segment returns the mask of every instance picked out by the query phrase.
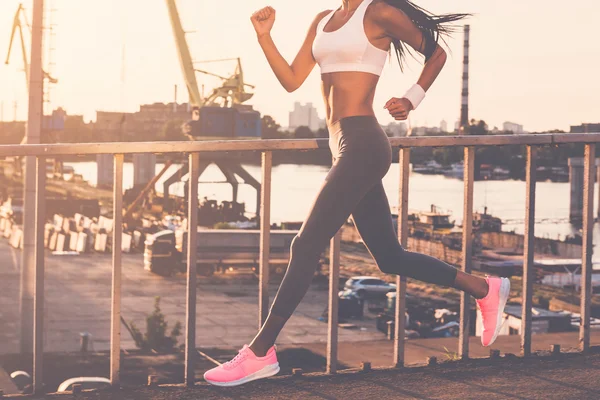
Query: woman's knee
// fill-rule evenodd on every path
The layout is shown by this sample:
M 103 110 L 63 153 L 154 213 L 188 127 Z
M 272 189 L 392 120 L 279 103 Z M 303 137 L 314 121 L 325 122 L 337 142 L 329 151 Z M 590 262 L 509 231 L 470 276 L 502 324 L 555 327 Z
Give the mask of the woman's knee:
M 306 249 L 307 245 L 306 240 L 305 242 L 304 238 L 299 235 L 296 235 L 291 242 L 290 249 L 290 250 L 292 254 L 296 253 L 301 252 Z
M 317 251 L 315 243 L 306 235 L 297 234 L 293 239 L 291 243 L 290 250 L 292 256 L 297 256 L 311 253 Z
M 305 234 L 297 234 L 292 240 L 290 248 L 290 255 L 292 260 L 310 262 L 314 259 L 317 259 L 324 250 L 327 244 L 322 244 L 320 240 L 314 240 L 318 238 L 311 237 Z
M 405 261 L 405 256 L 406 252 L 402 246 L 398 243 L 397 245 L 389 247 L 386 250 L 377 252 L 374 257 L 378 267 L 382 272 L 388 274 L 405 275 L 406 270 L 408 267 Z

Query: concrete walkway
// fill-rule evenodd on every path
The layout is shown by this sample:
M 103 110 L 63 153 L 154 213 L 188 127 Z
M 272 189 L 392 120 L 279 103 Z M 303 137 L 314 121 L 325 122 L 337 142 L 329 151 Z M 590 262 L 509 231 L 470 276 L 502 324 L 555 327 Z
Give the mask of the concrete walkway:
M 388 367 L 393 365 L 393 342 L 388 340 L 373 341 L 357 343 L 347 342 L 339 342 L 338 347 L 338 358 L 339 362 L 350 367 L 358 367 L 363 361 L 368 361 L 375 367 Z M 452 337 L 450 338 L 424 339 L 407 340 L 405 350 L 405 365 L 412 365 L 422 363 L 429 357 L 434 356 L 441 361 L 454 357 L 458 351 L 458 338 Z M 572 332 L 532 335 L 532 351 L 549 351 L 551 346 L 557 344 L 561 346 L 563 352 L 576 351 L 579 345 L 578 332 Z M 498 350 L 502 354 L 520 354 L 520 335 L 511 335 L 509 336 L 499 336 L 491 349 Z M 470 358 L 489 358 L 490 347 L 483 347 L 479 337 L 469 337 Z M 289 345 L 279 346 L 280 349 L 303 348 L 325 357 L 327 349 L 325 343 L 309 343 L 300 345 Z M 591 337 L 592 346 L 600 346 L 600 331 L 594 330 Z
M 381 370 L 364 373 L 353 371 L 334 376 L 312 375 L 296 378 L 289 377 L 273 378 L 236 388 L 219 388 L 201 384 L 193 388 L 169 387 L 129 389 L 116 392 L 86 393 L 75 396 L 67 395 L 57 396 L 47 395 L 46 399 L 77 400 L 140 399 L 176 399 L 180 400 L 197 399 L 341 399 L 345 400 L 360 399 L 531 399 L 600 399 L 600 354 L 587 355 L 569 354 L 556 357 L 536 357 L 526 360 L 512 358 L 495 361 L 484 360 L 444 364 L 432 367 L 413 368 L 402 371 L 394 370 Z
M 71 352 L 80 350 L 80 333 L 87 332 L 92 334 L 92 348 L 96 351 L 108 351 L 110 340 L 111 291 L 111 259 L 109 254 L 88 254 L 77 256 L 59 256 L 46 254 L 46 270 L 45 327 L 44 344 L 46 352 Z M 197 316 L 197 331 L 196 342 L 199 347 L 228 347 L 239 348 L 255 336 L 258 324 L 258 283 L 253 275 L 217 275 L 210 278 L 200 277 L 198 281 Z M 123 254 L 122 299 L 122 314 L 125 319 L 144 329 L 146 315 L 152 312 L 155 296 L 161 296 L 161 308 L 171 328 L 176 322 L 185 323 L 186 282 L 184 274 L 166 278 L 144 271 L 142 254 Z M 20 273 L 19 268 L 20 252 L 9 247 L 3 238 L 0 242 L 0 259 L 5 260 L 0 265 L 0 292 L 3 296 L 0 311 L 0 354 L 14 353 L 19 347 L 19 301 Z M 289 344 L 325 342 L 327 337 L 327 324 L 317 320 L 323 312 L 327 303 L 328 292 L 326 285 L 313 285 L 279 337 L 279 344 Z M 351 342 L 381 340 L 386 336 L 377 331 L 373 320 L 357 321 L 359 329 L 340 329 L 340 341 Z M 123 328 L 122 349 L 135 349 L 135 343 Z M 275 295 L 278 286 L 275 281 L 269 285 L 271 300 Z

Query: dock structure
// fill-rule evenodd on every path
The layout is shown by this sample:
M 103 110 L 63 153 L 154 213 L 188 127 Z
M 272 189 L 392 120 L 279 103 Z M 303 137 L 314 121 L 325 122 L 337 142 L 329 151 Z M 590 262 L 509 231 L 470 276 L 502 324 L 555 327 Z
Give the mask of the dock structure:
M 569 158 L 568 162 L 569 168 L 570 192 L 570 207 L 569 218 L 572 223 L 581 224 L 583 220 L 584 204 L 584 197 L 585 165 L 584 158 L 579 157 L 575 158 Z M 591 185 L 593 186 L 596 179 L 596 175 L 600 175 L 600 158 L 596 158 L 590 166 L 593 170 L 590 175 L 591 179 Z
M 134 183 L 133 181 L 134 187 L 147 185 L 155 177 L 156 173 L 156 165 L 157 163 L 155 154 L 134 154 L 133 157 Z

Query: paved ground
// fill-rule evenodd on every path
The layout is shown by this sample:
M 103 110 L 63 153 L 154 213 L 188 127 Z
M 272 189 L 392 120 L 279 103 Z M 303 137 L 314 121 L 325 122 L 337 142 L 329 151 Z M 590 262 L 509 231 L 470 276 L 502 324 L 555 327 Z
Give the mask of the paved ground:
M 386 367 L 393 364 L 393 341 L 381 340 L 367 343 L 360 343 L 360 347 L 353 343 L 338 343 L 338 358 L 340 362 L 351 367 L 358 367 L 364 361 L 369 361 L 375 367 Z M 407 340 L 405 348 L 405 364 L 410 365 L 422 363 L 430 356 L 434 356 L 441 360 L 446 360 L 455 356 L 458 349 L 458 338 L 440 338 L 438 339 L 421 339 Z M 578 332 L 566 332 L 560 333 L 533 335 L 532 351 L 548 351 L 553 344 L 560 344 L 563 351 L 572 351 L 578 349 Z M 503 354 L 520 354 L 520 336 L 516 335 L 500 336 L 494 344 L 491 349 L 498 350 Z M 481 345 L 480 338 L 476 337 L 470 337 L 470 358 L 489 358 L 490 349 Z M 281 349 L 302 348 L 309 350 L 318 355 L 326 356 L 326 344 L 318 343 L 309 343 L 301 345 L 292 345 L 282 346 Z M 600 330 L 592 332 L 591 341 L 593 346 L 600 346 Z
M 498 399 L 561 399 L 600 399 L 600 354 L 586 356 L 576 355 L 564 355 L 557 358 L 536 357 L 530 360 L 503 360 L 492 362 L 486 360 L 464 363 L 450 363 L 434 367 L 416 368 L 401 372 L 392 370 L 363 373 L 354 372 L 341 374 L 337 376 L 313 375 L 300 378 L 281 377 L 253 383 L 237 388 L 217 388 L 202 384 L 194 388 L 172 387 L 127 389 L 116 392 L 88 393 L 77 395 L 46 396 L 47 399 L 107 400 L 112 399 L 132 400 L 136 399 L 176 399 L 180 400 L 197 399 L 329 399 L 351 400 L 356 399 Z
M 78 351 L 81 332 L 90 332 L 93 336 L 93 350 L 101 351 L 109 348 L 111 269 L 109 255 L 58 256 L 47 254 L 46 259 L 45 351 Z M 239 347 L 250 340 L 256 332 L 258 321 L 258 282 L 252 275 L 241 275 L 234 277 L 200 278 L 198 288 L 198 304 L 197 343 L 199 347 Z M 177 321 L 185 323 L 185 276 L 163 278 L 143 270 L 141 254 L 123 256 L 123 317 L 128 321 L 135 321 L 139 327 L 145 328 L 145 316 L 153 310 L 154 296 L 161 296 L 161 307 L 171 327 Z M 19 270 L 20 252 L 9 247 L 5 239 L 0 239 L 0 246 L 0 290 L 2 305 L 0 312 L 0 353 L 14 353 L 19 347 Z M 282 344 L 325 342 L 327 324 L 317 320 L 327 304 L 327 286 L 313 285 L 298 309 L 277 341 Z M 353 330 L 340 329 L 340 341 L 380 340 L 385 336 L 376 330 L 374 321 L 367 320 L 360 323 L 362 328 Z M 125 331 L 122 337 L 123 349 L 135 348 L 133 341 Z M 277 287 L 276 282 L 270 286 L 271 297 L 275 294 Z
M 137 387 L 146 383 L 148 374 L 155 375 L 160 384 L 176 384 L 184 381 L 184 355 L 182 351 L 168 354 L 157 354 L 132 351 L 122 354 L 121 383 L 123 387 Z M 73 353 L 45 353 L 44 358 L 44 381 L 49 392 L 54 391 L 65 380 L 79 376 L 109 376 L 109 352 L 89 354 L 85 356 L 73 351 Z M 343 342 L 339 344 L 339 369 L 358 368 L 363 361 L 369 361 L 375 367 L 390 367 L 393 362 L 393 343 L 385 340 L 364 342 Z M 303 345 L 279 345 L 278 357 L 281 368 L 280 375 L 291 375 L 293 368 L 301 368 L 306 372 L 324 372 L 326 365 L 326 346 L 322 344 L 307 344 Z M 442 339 L 417 339 L 408 341 L 406 345 L 406 365 L 423 364 L 427 357 L 435 356 L 441 361 L 455 358 L 458 341 L 455 337 Z M 31 358 L 14 355 L 0 355 L 0 389 L 4 389 L 6 394 L 19 393 L 16 389 L 6 386 L 2 378 L 2 366 L 9 373 L 20 369 L 32 373 L 32 362 Z M 548 350 L 551 344 L 560 344 L 563 350 L 567 351 L 577 346 L 577 333 L 572 333 L 534 335 L 534 349 Z M 499 339 L 492 348 L 504 354 L 519 354 L 520 340 L 519 336 L 506 336 Z M 202 348 L 201 352 L 221 362 L 229 361 L 237 352 L 237 348 Z M 215 365 L 205 357 L 198 357 L 195 364 L 197 382 L 203 382 L 203 373 Z M 471 358 L 487 358 L 490 350 L 481 346 L 477 338 L 470 338 Z M 600 345 L 600 335 L 596 334 L 592 338 L 592 344 Z

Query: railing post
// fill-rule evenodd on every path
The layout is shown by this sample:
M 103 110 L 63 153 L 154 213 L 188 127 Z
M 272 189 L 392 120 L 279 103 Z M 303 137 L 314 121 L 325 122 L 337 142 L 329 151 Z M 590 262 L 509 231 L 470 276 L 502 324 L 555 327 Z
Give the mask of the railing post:
M 196 334 L 196 304 L 197 282 L 197 249 L 198 205 L 198 192 L 199 166 L 200 162 L 198 153 L 189 154 L 188 206 L 187 267 L 187 292 L 186 315 L 185 368 L 185 386 L 195 386 L 195 363 L 196 346 L 195 342 Z
M 33 387 L 34 393 L 39 394 L 44 393 L 43 373 L 44 333 L 44 319 L 45 263 L 45 255 L 44 236 L 46 216 L 45 197 L 46 165 L 46 157 L 38 157 L 36 165 L 35 211 L 35 244 L 34 242 L 35 253 L 34 257 L 35 267 L 34 306 L 34 338 L 33 367 Z
M 534 274 L 534 268 L 535 212 L 536 190 L 536 148 L 532 146 L 527 146 L 526 187 L 526 211 L 525 222 L 524 245 L 522 296 L 521 340 L 521 353 L 524 357 L 531 355 L 532 339 L 532 306 Z
M 330 246 L 330 260 L 329 283 L 328 325 L 327 360 L 326 372 L 329 374 L 335 374 L 337 370 L 338 336 L 338 304 L 340 257 L 341 235 L 341 230 L 331 239 Z
M 590 320 L 591 316 L 592 272 L 593 232 L 594 223 L 593 216 L 594 184 L 595 153 L 596 149 L 596 144 L 585 144 L 584 167 L 584 189 L 583 221 L 582 260 L 580 312 L 581 316 L 579 339 L 579 346 L 581 351 L 586 352 L 590 349 Z
M 270 270 L 270 222 L 271 200 L 271 185 L 272 163 L 272 152 L 262 152 L 262 176 L 261 191 L 260 214 L 260 248 L 259 271 L 259 330 L 265 322 L 269 311 L 269 294 L 268 289 Z
M 400 173 L 398 218 L 397 222 L 398 232 L 398 238 L 402 247 L 407 248 L 408 242 L 408 210 L 409 188 L 410 166 L 410 148 L 401 148 L 399 151 L 399 163 Z M 395 325 L 394 344 L 394 366 L 398 368 L 404 367 L 405 357 L 405 348 L 406 298 L 407 282 L 406 277 L 397 276 L 396 281 Z
M 598 182 L 598 203 L 597 218 L 600 219 L 600 166 L 597 166 L 596 169 L 596 182 Z
M 464 152 L 464 204 L 462 230 L 463 228 L 462 247 L 462 270 L 466 273 L 470 273 L 472 264 L 472 231 L 473 209 L 474 174 L 475 152 L 475 147 L 465 147 Z M 466 292 L 461 292 L 460 314 L 459 349 L 458 353 L 461 359 L 469 359 L 470 316 L 470 297 Z
M 112 387 L 120 387 L 120 359 L 121 337 L 121 302 L 122 292 L 121 288 L 122 258 L 122 249 L 123 205 L 122 199 L 123 195 L 123 167 L 124 157 L 121 153 L 114 156 L 114 177 L 113 200 L 113 227 L 112 250 L 112 291 L 111 295 L 112 301 L 111 324 L 110 363 L 110 378 Z
M 32 155 L 25 158 L 25 167 L 23 179 L 23 250 L 21 254 L 21 275 L 20 334 L 20 350 L 23 355 L 31 354 L 35 346 L 35 306 L 36 266 L 34 257 L 35 249 L 34 239 L 36 235 L 35 224 L 35 215 L 36 199 L 35 195 L 36 181 L 36 159 Z M 45 9 L 44 0 L 32 0 L 32 7 L 30 33 L 30 61 L 26 75 L 28 82 L 28 117 L 24 143 L 31 144 L 39 144 L 42 130 L 44 93 L 43 59 L 44 15 Z M 42 170 L 45 179 L 45 164 Z M 23 51 L 26 44 L 22 43 Z

